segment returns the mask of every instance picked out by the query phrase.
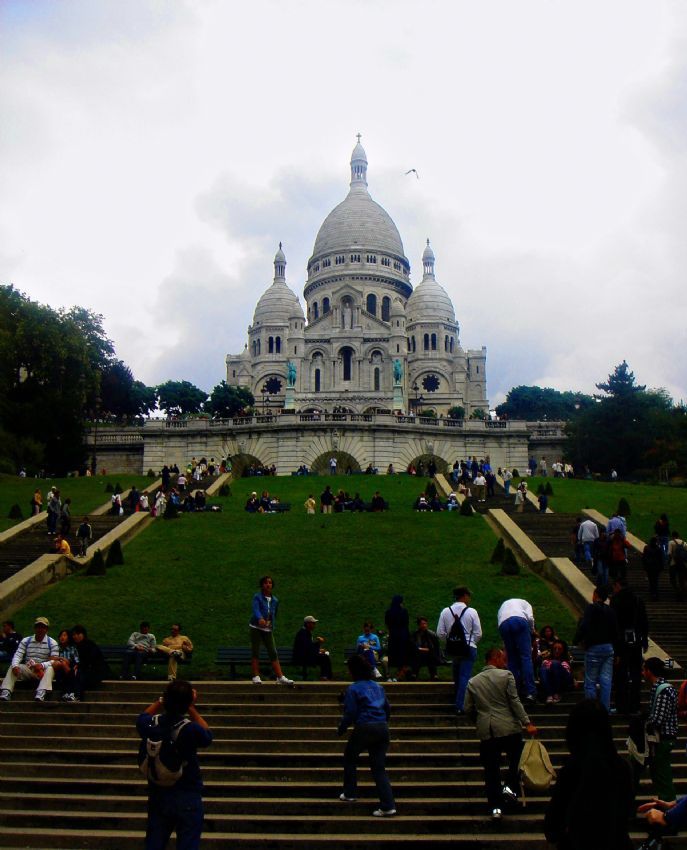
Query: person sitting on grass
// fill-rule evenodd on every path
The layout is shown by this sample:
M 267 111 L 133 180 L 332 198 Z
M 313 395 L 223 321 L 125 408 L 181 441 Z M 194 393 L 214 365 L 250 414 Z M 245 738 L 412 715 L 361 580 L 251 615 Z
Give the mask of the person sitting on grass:
M 179 623 L 172 623 L 171 628 L 171 634 L 163 639 L 162 643 L 157 645 L 157 651 L 168 657 L 168 680 L 172 681 L 176 679 L 178 664 L 178 660 L 187 658 L 189 654 L 193 652 L 193 644 L 191 640 L 188 636 L 181 634 L 181 627 Z

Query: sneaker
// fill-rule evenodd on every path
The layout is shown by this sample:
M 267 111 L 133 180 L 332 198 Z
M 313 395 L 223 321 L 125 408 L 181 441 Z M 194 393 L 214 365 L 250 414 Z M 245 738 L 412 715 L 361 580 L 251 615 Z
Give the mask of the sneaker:
M 339 800 L 345 802 L 353 802 L 357 801 L 357 798 L 348 796 L 344 793 L 339 794 Z
M 502 794 L 505 800 L 512 804 L 518 804 L 518 799 L 517 795 L 508 785 L 504 785 L 502 789 Z
M 7 689 L 2 689 L 2 691 L 0 691 L 0 700 L 3 701 L 10 701 L 11 697 L 11 693 L 12 692 Z
M 374 675 L 375 679 L 379 679 L 384 678 L 379 670 L 380 669 L 375 668 L 374 671 Z
M 651 838 L 642 843 L 638 849 L 639 850 L 663 850 L 663 843 L 662 838 L 659 837 L 655 838 Z
M 494 808 L 491 813 L 491 816 L 492 820 L 497 821 L 502 819 L 502 810 L 498 808 Z
M 252 683 L 258 685 L 262 684 L 262 680 L 260 676 L 258 675 L 252 677 Z
M 395 809 L 384 810 L 380 808 L 373 811 L 373 816 L 382 818 L 385 817 L 391 817 L 397 814 Z
M 554 699 L 553 695 L 549 695 L 546 699 L 546 703 L 549 704 L 553 704 L 555 700 Z
M 183 652 L 179 650 L 175 650 L 170 653 L 171 656 L 178 658 L 182 658 L 183 654 Z
M 45 701 L 46 695 L 46 690 L 44 689 L 40 689 L 38 690 L 37 690 L 34 698 L 35 700 L 41 702 Z
M 62 697 L 62 701 L 68 702 L 72 702 L 76 701 L 76 698 L 74 693 L 65 693 Z
M 131 680 L 135 681 L 137 680 L 137 676 L 136 675 L 132 675 L 128 678 Z
M 276 679 L 276 683 L 279 684 L 288 686 L 292 686 L 294 685 L 294 681 L 290 679 L 288 679 L 284 674 Z
M 554 694 L 553 697 L 553 702 L 556 703 L 560 702 L 561 700 L 561 696 L 558 694 Z

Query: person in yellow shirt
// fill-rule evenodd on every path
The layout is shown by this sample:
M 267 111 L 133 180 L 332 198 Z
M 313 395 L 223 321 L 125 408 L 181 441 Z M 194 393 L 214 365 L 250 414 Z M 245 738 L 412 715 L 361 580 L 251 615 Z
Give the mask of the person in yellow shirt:
M 56 537 L 54 542 L 55 552 L 60 554 L 65 555 L 71 556 L 72 554 L 70 546 L 67 540 L 59 534 Z
M 164 638 L 161 644 L 157 644 L 157 651 L 168 656 L 168 680 L 173 682 L 176 678 L 179 658 L 186 658 L 193 650 L 193 645 L 189 637 L 181 634 L 181 627 L 179 623 L 173 623 L 171 626 L 171 635 Z
M 310 494 L 304 503 L 304 505 L 307 514 L 315 514 L 316 510 L 316 503 L 314 498 L 312 494 Z

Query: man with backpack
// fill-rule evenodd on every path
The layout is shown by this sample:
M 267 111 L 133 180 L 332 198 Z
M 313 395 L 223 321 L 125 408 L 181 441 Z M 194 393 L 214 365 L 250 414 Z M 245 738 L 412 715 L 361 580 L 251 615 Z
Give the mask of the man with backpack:
M 196 709 L 197 694 L 188 681 L 178 680 L 169 683 L 163 695 L 140 714 L 135 725 L 142 740 L 139 751 L 139 767 L 148 781 L 148 817 L 144 850 L 165 850 L 172 833 L 176 831 L 178 850 L 195 850 L 199 849 L 203 823 L 202 779 L 196 750 L 210 746 L 213 737 L 207 723 Z
M 453 592 L 455 602 L 441 612 L 436 632 L 438 639 L 445 641 L 445 653 L 452 661 L 454 683 L 456 687 L 455 700 L 456 713 L 460 715 L 464 714 L 464 703 L 466 691 L 477 655 L 477 645 L 482 636 L 481 622 L 477 611 L 469 605 L 472 593 L 467 586 L 457 586 Z

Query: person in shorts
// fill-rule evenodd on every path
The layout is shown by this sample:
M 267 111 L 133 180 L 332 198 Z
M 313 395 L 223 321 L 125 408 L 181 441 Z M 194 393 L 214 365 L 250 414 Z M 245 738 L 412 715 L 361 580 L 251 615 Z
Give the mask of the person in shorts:
M 249 624 L 250 630 L 252 679 L 253 684 L 261 684 L 259 653 L 261 645 L 264 647 L 276 677 L 277 684 L 288 685 L 293 685 L 293 680 L 288 679 L 283 673 L 278 657 L 274 637 L 274 629 L 279 601 L 272 591 L 274 584 L 272 577 L 266 575 L 259 579 L 260 591 L 253 596 L 252 605 L 252 612 Z

